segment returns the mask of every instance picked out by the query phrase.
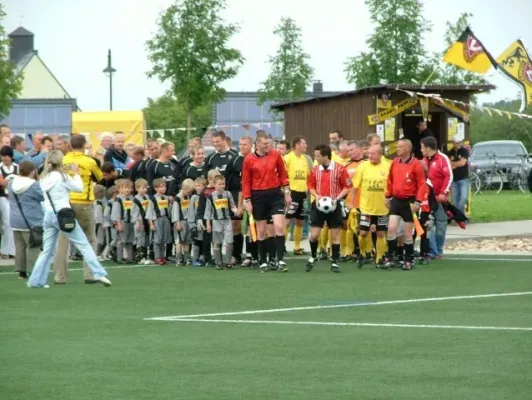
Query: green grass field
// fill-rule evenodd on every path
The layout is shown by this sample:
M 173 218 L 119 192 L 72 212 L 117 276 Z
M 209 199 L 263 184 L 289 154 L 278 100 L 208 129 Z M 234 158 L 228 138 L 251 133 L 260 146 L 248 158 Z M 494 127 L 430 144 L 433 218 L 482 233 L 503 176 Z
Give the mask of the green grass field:
M 484 192 L 473 197 L 472 204 L 472 222 L 494 222 L 507 221 L 528 220 L 532 219 L 532 194 L 524 194 L 519 191 L 501 191 L 501 194 L 486 193 Z
M 0 276 L 0 356 L 0 400 L 213 399 L 497 399 L 530 399 L 532 388 L 532 259 L 518 258 L 510 260 L 463 258 L 453 260 L 447 259 L 407 272 L 399 270 L 380 271 L 368 266 L 359 271 L 354 264 L 342 264 L 342 274 L 332 274 L 323 262 L 311 273 L 305 273 L 303 260 L 289 260 L 290 272 L 261 274 L 253 270 L 217 271 L 212 269 L 168 267 L 108 268 L 114 287 L 83 284 L 81 271 L 72 271 L 67 285 L 48 289 L 30 289 L 5 267 Z M 145 318 L 227 313 L 235 314 L 151 320 Z M 474 296 L 526 292 L 519 295 L 478 297 Z M 276 309 L 278 311 L 247 313 L 243 311 Z M 469 298 L 446 299 L 451 296 L 473 296 Z M 412 303 L 396 301 L 418 299 Z

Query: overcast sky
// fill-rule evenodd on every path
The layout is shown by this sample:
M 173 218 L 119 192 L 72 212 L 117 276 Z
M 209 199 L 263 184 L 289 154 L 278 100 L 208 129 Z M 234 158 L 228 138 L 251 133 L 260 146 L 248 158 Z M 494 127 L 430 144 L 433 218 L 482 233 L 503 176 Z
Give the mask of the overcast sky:
M 145 76 L 151 65 L 147 58 L 145 43 L 157 29 L 157 17 L 173 0 L 2 0 L 7 14 L 4 24 L 9 33 L 21 25 L 35 34 L 35 46 L 43 60 L 72 97 L 76 98 L 82 111 L 108 110 L 109 80 L 102 72 L 107 62 L 107 49 L 112 48 L 113 65 L 118 71 L 114 78 L 114 110 L 136 110 L 145 107 L 147 97 L 157 97 L 163 94 L 168 86 Z M 267 55 L 275 53 L 278 43 L 271 32 L 282 16 L 294 18 L 303 30 L 305 50 L 310 54 L 316 78 L 323 81 L 325 90 L 341 91 L 354 89 L 345 80 L 344 61 L 365 48 L 365 40 L 372 31 L 368 13 L 363 0 L 228 0 L 227 19 L 240 24 L 241 30 L 232 41 L 232 45 L 241 50 L 246 60 L 237 77 L 225 83 L 224 87 L 230 91 L 255 91 L 268 74 Z M 461 12 L 473 12 L 472 30 L 496 58 L 514 39 L 521 38 L 532 50 L 532 29 L 530 25 L 532 0 L 425 0 L 425 17 L 433 23 L 433 30 L 425 35 L 425 44 L 428 51 L 444 51 L 443 37 L 446 20 L 455 21 Z M 499 88 L 482 98 L 482 102 L 517 97 L 518 87 L 504 78 L 491 72 L 490 81 Z

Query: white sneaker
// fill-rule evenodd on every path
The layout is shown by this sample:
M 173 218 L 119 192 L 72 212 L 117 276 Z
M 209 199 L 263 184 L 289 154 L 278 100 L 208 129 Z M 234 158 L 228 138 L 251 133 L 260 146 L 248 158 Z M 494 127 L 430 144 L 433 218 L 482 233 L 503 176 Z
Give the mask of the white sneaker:
M 260 273 L 264 273 L 268 271 L 268 264 L 266 263 L 262 263 L 264 264 L 261 264 L 259 268 L 260 272 Z
M 154 261 L 153 261 L 149 259 L 145 259 L 141 261 L 141 264 L 144 265 L 150 265 L 154 264 Z
M 95 279 L 100 282 L 105 286 L 108 287 L 112 285 L 111 281 L 105 277 L 101 276 L 103 277 L 99 277 Z
M 277 265 L 278 269 L 278 271 L 283 272 L 287 272 L 288 270 L 285 262 L 283 261 L 279 261 Z
M 103 262 L 107 261 L 107 258 L 105 256 L 101 255 L 97 257 L 97 259 L 99 262 Z

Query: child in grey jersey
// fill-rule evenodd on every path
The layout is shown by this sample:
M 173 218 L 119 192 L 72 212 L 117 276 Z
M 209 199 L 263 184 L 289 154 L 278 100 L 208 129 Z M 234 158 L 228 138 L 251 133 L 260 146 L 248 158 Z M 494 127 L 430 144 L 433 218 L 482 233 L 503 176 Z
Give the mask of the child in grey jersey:
M 104 218 L 103 226 L 106 231 L 106 237 L 107 247 L 105 251 L 106 256 L 111 259 L 116 261 L 116 231 L 111 219 L 111 215 L 112 207 L 115 201 L 118 194 L 118 188 L 115 186 L 113 186 L 108 189 L 107 194 L 108 200 L 105 206 L 104 211 Z
M 117 231 L 117 258 L 119 262 L 131 264 L 135 263 L 133 251 L 134 233 L 134 225 L 132 217 L 133 199 L 131 195 L 133 188 L 133 182 L 127 179 L 121 179 L 116 182 L 119 193 L 116 200 L 113 205 L 111 215 L 111 219 Z M 128 256 L 124 257 L 124 248 Z
M 227 268 L 232 268 L 231 260 L 232 256 L 233 240 L 233 234 L 231 216 L 230 210 L 236 215 L 239 215 L 232 194 L 225 190 L 225 178 L 221 175 L 214 177 L 214 190 L 211 195 L 207 200 L 205 212 L 206 228 L 207 232 L 212 232 L 212 240 L 214 247 L 214 255 L 217 269 L 223 269 L 222 258 L 222 245 L 225 244 L 226 248 L 226 254 Z
M 94 185 L 94 191 L 95 201 L 93 206 L 95 227 L 96 246 L 96 254 L 102 262 L 102 254 L 105 248 L 106 242 L 106 230 L 104 227 L 104 212 L 107 201 L 105 197 L 106 193 L 105 187 L 101 185 Z
M 166 245 L 171 243 L 171 220 L 169 204 L 169 198 L 165 195 L 166 191 L 166 181 L 161 178 L 153 180 L 153 185 L 155 190 L 155 194 L 150 200 L 146 214 L 146 218 L 149 222 L 151 231 L 153 232 L 153 237 L 155 261 L 158 265 L 164 265 L 168 263 L 165 259 Z
M 144 179 L 137 179 L 135 182 L 135 189 L 137 193 L 133 200 L 132 218 L 134 222 L 135 230 L 136 261 L 144 265 L 148 265 L 153 263 L 149 255 L 150 235 L 150 231 L 148 222 L 146 219 L 146 214 L 150 200 L 147 194 L 148 188 L 148 182 Z
M 172 206 L 172 222 L 174 225 L 174 234 L 176 250 L 176 265 L 191 265 L 190 254 L 190 246 L 192 242 L 192 233 L 189 224 L 190 195 L 195 191 L 195 183 L 190 179 L 185 179 L 182 184 L 181 190 L 175 199 Z

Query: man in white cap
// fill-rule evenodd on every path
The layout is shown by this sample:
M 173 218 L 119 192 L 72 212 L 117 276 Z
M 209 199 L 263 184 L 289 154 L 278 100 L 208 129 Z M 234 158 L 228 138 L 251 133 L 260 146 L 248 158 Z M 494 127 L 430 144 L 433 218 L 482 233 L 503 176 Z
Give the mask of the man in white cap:
M 465 147 L 464 147 L 462 138 L 455 134 L 452 139 L 453 147 L 449 152 L 449 158 L 451 162 L 451 166 L 453 173 L 453 181 L 451 187 L 452 204 L 462 212 L 464 212 L 470 190 L 469 169 L 469 165 L 468 165 L 470 154 L 469 150 Z

